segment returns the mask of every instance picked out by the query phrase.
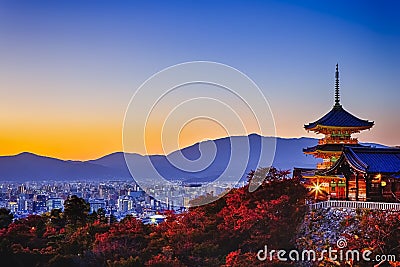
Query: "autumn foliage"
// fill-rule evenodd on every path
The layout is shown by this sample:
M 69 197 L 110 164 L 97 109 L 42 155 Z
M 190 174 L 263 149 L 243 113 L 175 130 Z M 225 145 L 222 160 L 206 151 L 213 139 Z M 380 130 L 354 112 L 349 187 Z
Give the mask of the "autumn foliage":
M 166 221 L 157 225 L 146 225 L 134 217 L 127 217 L 119 222 L 108 223 L 104 216 L 104 212 L 100 211 L 95 214 L 88 214 L 88 207 L 83 200 L 73 196 L 66 201 L 64 212 L 56 210 L 41 216 L 33 216 L 12 222 L 3 210 L 0 219 L 0 246 L 1 266 L 178 266 L 275 266 L 283 266 L 281 262 L 262 262 L 257 259 L 256 255 L 267 243 L 269 247 L 288 250 L 295 249 L 296 232 L 302 222 L 306 208 L 304 204 L 307 191 L 298 180 L 286 178 L 287 172 L 280 172 L 275 169 L 256 191 L 250 193 L 247 186 L 232 190 L 223 197 L 209 204 L 193 208 L 182 214 L 178 214 L 168 211 Z M 376 246 L 384 247 L 382 243 L 390 236 L 376 242 Z M 373 217 L 364 222 L 369 224 Z M 377 223 L 378 228 L 384 226 Z M 253 174 L 249 174 L 250 180 Z

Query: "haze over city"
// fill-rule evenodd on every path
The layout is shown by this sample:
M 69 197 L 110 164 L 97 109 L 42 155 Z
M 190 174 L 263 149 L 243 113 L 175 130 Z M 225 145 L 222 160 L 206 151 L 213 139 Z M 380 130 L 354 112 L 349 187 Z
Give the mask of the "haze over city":
M 93 159 L 115 151 L 122 151 L 122 128 L 125 111 L 135 90 L 153 74 L 172 65 L 189 61 L 201 60 L 219 62 L 234 67 L 249 76 L 260 88 L 268 100 L 275 120 L 277 137 L 317 136 L 304 130 L 303 125 L 317 119 L 331 108 L 334 102 L 334 73 L 336 62 L 340 67 L 341 102 L 345 109 L 358 116 L 375 122 L 374 128 L 358 135 L 361 142 L 373 142 L 391 146 L 400 145 L 399 129 L 400 65 L 400 20 L 397 14 L 398 2 L 384 3 L 369 1 L 333 1 L 329 2 L 309 1 L 256 1 L 246 5 L 244 1 L 206 1 L 190 2 L 182 1 L 120 2 L 108 1 L 1 1 L 0 6 L 0 155 L 14 155 L 25 151 L 58 158 L 82 160 Z M 215 123 L 208 121 L 196 121 L 183 129 L 179 138 L 180 147 L 185 147 L 202 140 L 224 137 L 227 133 Z M 156 138 L 147 153 L 152 154 L 164 153 Z M 146 153 L 138 150 L 129 152 Z

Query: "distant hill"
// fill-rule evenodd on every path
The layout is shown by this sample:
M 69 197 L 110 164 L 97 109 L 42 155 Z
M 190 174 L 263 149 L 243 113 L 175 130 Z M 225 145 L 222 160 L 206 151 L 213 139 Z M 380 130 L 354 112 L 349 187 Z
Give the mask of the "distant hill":
M 137 154 L 125 154 L 128 160 L 134 162 L 134 174 L 141 176 L 150 175 L 146 167 L 150 162 L 159 173 L 164 177 L 171 180 L 196 181 L 201 182 L 213 180 L 220 176 L 229 165 L 227 176 L 238 176 L 244 171 L 242 177 L 245 177 L 247 173 L 258 166 L 266 166 L 263 162 L 257 165 L 260 154 L 260 144 L 264 144 L 262 148 L 271 149 L 276 140 L 276 151 L 273 166 L 280 169 L 291 169 L 295 166 L 302 167 L 314 167 L 319 160 L 302 153 L 302 149 L 316 144 L 318 139 L 310 138 L 287 138 L 263 137 L 253 134 L 248 136 L 236 136 L 201 142 L 174 152 L 166 156 L 158 155 L 145 156 Z M 130 179 L 131 175 L 125 162 L 124 154 L 119 151 L 94 160 L 84 161 L 67 161 L 33 154 L 25 152 L 17 155 L 0 157 L 0 180 L 15 181 L 63 180 L 68 181 L 90 179 L 102 179 L 106 180 L 117 179 Z M 200 165 L 209 166 L 203 170 L 194 172 L 190 170 L 192 162 L 197 160 Z M 248 160 L 246 157 L 247 144 L 250 148 Z M 233 151 L 231 160 L 231 146 L 238 151 Z M 373 146 L 382 147 L 378 144 L 368 144 Z M 205 161 L 215 158 L 209 164 Z M 175 167 L 171 161 L 180 168 Z M 181 152 L 184 158 L 180 157 Z M 182 167 L 189 170 L 182 170 Z
M 0 179 L 3 180 L 15 181 L 38 180 L 63 180 L 99 178 L 104 178 L 113 177 L 115 170 L 104 166 L 88 162 L 74 161 L 66 161 L 48 157 L 41 156 L 25 152 L 14 156 L 4 156 L 0 157 Z

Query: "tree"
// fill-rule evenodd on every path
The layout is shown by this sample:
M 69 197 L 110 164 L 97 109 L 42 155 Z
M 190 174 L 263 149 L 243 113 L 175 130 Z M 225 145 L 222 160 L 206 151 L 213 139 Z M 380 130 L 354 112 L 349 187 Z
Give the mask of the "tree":
M 98 255 L 102 255 L 105 259 L 110 260 L 128 259 L 131 255 L 134 259 L 137 257 L 143 258 L 142 255 L 144 250 L 148 244 L 147 238 L 149 234 L 149 228 L 138 219 L 131 216 L 128 216 L 118 223 L 112 224 L 107 232 L 100 233 L 96 233 L 93 248 L 93 252 Z
M 10 259 L 15 266 L 19 262 L 24 266 L 163 266 L 265 266 L 266 262 L 260 262 L 255 255 L 267 244 L 274 248 L 290 250 L 294 247 L 293 237 L 304 216 L 304 201 L 307 191 L 298 180 L 285 178 L 286 171 L 273 170 L 260 176 L 261 184 L 251 193 L 248 186 L 234 189 L 219 199 L 209 204 L 190 208 L 187 212 L 176 214 L 171 211 L 165 212 L 166 218 L 164 222 L 157 225 L 144 225 L 142 221 L 129 215 L 121 221 L 109 224 L 104 210 L 100 209 L 89 216 L 89 204 L 77 196 L 70 196 L 65 202 L 65 212 L 53 210 L 45 216 L 33 216 L 13 222 L 6 228 L 0 229 L 0 255 L 3 259 Z M 386 252 L 395 252 L 399 237 L 398 231 L 386 231 L 400 226 L 396 222 L 397 217 L 393 217 L 390 223 L 383 226 L 379 225 L 380 233 L 384 233 L 376 244 Z M 268 262 L 268 266 L 282 266 L 282 262 Z M 371 223 L 372 217 L 365 221 L 365 227 Z M 385 246 L 382 242 L 395 244 L 390 247 Z M 6 209 L 3 214 L 10 214 Z M 111 214 L 110 221 L 114 219 Z
M 106 217 L 106 213 L 104 209 L 103 208 L 99 208 L 97 211 L 93 211 L 92 213 L 88 215 L 88 220 L 90 223 L 97 222 L 95 221 L 102 223 L 108 223 L 108 218 Z
M 149 237 L 150 241 L 144 254 L 149 260 L 146 265 L 153 266 L 171 266 L 171 261 L 177 261 L 181 264 L 188 266 L 256 266 L 259 262 L 261 266 L 265 265 L 256 258 L 256 253 L 267 243 L 275 247 L 289 250 L 294 248 L 295 230 L 301 222 L 305 212 L 304 201 L 307 191 L 297 179 L 284 178 L 287 172 L 275 170 L 269 173 L 265 172 L 263 177 L 269 179 L 258 179 L 261 183 L 254 192 L 249 192 L 249 186 L 232 190 L 223 197 L 207 205 L 190 208 L 188 212 L 180 214 L 169 214 L 164 222 L 154 227 Z M 281 262 L 275 262 L 276 266 L 280 266 Z
M 400 253 L 400 215 L 396 212 L 372 210 L 357 210 L 357 216 L 345 218 L 342 223 L 342 224 L 350 229 L 349 233 L 344 234 L 349 249 L 369 249 L 372 253 L 370 258 L 373 258 L 377 255 L 395 255 L 398 260 Z M 361 262 L 367 266 L 368 262 Z M 382 263 L 380 266 L 384 266 Z
M 68 225 L 76 228 L 77 227 L 82 226 L 86 223 L 88 212 L 89 214 L 90 209 L 90 205 L 82 198 L 80 198 L 75 195 L 71 196 L 69 196 L 64 203 L 64 214 L 66 221 Z
M 13 219 L 13 214 L 9 212 L 11 211 L 5 208 L 0 208 L 0 229 L 3 228 L 7 228 L 11 223 Z
M 51 226 L 55 227 L 56 229 L 60 229 L 64 227 L 65 225 L 65 220 L 64 215 L 60 209 L 54 209 L 50 211 L 49 218 L 50 222 L 49 222 Z

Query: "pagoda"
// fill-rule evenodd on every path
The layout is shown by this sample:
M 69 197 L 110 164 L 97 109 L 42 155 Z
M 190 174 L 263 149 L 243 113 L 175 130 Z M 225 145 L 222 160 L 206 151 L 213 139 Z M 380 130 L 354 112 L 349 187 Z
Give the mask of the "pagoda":
M 323 170 L 332 166 L 339 158 L 343 150 L 343 146 L 360 146 L 357 138 L 353 138 L 351 135 L 371 128 L 374 124 L 374 122 L 358 118 L 344 109 L 340 103 L 339 86 L 339 75 L 338 64 L 336 64 L 335 81 L 335 102 L 333 107 L 329 112 L 319 119 L 304 126 L 305 130 L 314 132 L 324 134 L 324 138 L 320 139 L 317 145 L 303 149 L 303 153 L 313 155 L 314 157 L 323 159 L 323 162 L 317 165 L 317 170 Z
M 308 190 L 309 194 L 313 196 L 315 201 L 326 200 L 371 201 L 400 202 L 400 148 L 379 148 L 367 146 L 359 144 L 357 139 L 351 135 L 371 128 L 375 122 L 358 118 L 344 109 L 340 103 L 339 88 L 339 72 L 337 63 L 335 77 L 335 102 L 333 108 L 321 118 L 304 126 L 307 131 L 324 134 L 323 138 L 319 140 L 317 145 L 303 149 L 304 154 L 310 154 L 324 160 L 314 168 L 301 168 L 295 167 L 293 171 L 293 178 L 299 178 Z
M 351 135 L 371 128 L 375 122 L 361 119 L 353 115 L 344 109 L 340 103 L 339 84 L 339 73 L 338 64 L 336 64 L 335 81 L 335 99 L 333 107 L 330 111 L 319 119 L 304 126 L 305 130 L 314 132 L 324 134 L 323 138 L 319 140 L 317 145 L 303 149 L 303 153 L 322 159 L 322 163 L 317 164 L 316 168 L 294 168 L 293 172 L 293 176 L 301 179 L 306 187 L 310 190 L 310 194 L 314 195 L 315 200 L 337 199 L 338 200 L 348 199 L 350 190 L 352 193 L 354 188 L 350 188 L 349 180 L 344 174 L 333 173 L 329 171 L 341 158 L 344 148 L 349 147 L 365 147 L 358 143 L 358 139 Z M 364 192 L 365 186 L 360 186 L 359 191 Z

